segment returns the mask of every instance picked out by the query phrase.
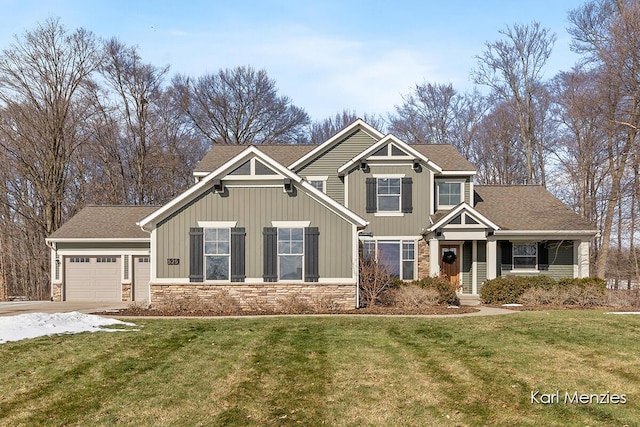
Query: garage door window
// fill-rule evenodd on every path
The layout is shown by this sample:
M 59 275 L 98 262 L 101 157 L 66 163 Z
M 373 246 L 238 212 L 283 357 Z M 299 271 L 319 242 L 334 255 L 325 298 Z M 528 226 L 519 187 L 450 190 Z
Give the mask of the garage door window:
M 71 257 L 70 260 L 71 263 L 89 263 L 89 258 L 83 257 Z
M 98 257 L 97 260 L 98 263 L 114 263 L 116 262 L 116 258 L 114 257 Z

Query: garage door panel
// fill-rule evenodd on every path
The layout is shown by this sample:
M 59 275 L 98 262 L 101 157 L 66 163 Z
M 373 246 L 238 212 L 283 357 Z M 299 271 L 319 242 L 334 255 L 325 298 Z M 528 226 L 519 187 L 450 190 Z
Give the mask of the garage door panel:
M 148 257 L 134 257 L 134 300 L 138 302 L 148 301 L 149 297 L 150 266 L 150 258 Z
M 120 257 L 70 257 L 65 260 L 65 299 L 69 301 L 121 301 L 122 295 L 120 275 L 121 268 Z

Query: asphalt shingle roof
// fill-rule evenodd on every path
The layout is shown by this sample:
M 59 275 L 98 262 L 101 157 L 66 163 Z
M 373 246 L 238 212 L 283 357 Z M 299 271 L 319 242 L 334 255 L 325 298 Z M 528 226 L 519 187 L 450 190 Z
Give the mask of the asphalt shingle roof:
M 448 144 L 412 144 L 411 147 L 425 156 L 439 166 L 445 171 L 474 171 L 476 170 L 475 166 L 468 161 L 456 148 Z
M 318 146 L 309 144 L 285 145 L 255 145 L 254 147 L 258 149 L 268 156 L 287 167 L 306 154 Z M 198 164 L 195 168 L 193 172 L 211 172 L 213 171 L 249 147 L 246 145 L 217 145 L 212 148 Z
M 474 185 L 475 195 L 475 209 L 499 226 L 504 230 L 595 230 L 594 226 L 574 212 L 542 186 L 524 185 L 490 185 L 486 186 Z
M 53 239 L 88 239 L 111 238 L 118 239 L 141 238 L 149 238 L 149 234 L 142 231 L 140 227 L 135 223 L 150 214 L 159 208 L 159 206 L 87 206 L 74 216 L 49 237 Z

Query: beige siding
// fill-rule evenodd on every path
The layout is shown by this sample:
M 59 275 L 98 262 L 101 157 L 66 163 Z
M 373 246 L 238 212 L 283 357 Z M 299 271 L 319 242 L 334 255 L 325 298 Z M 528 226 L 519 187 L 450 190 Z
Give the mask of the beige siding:
M 237 221 L 237 227 L 246 227 L 246 278 L 261 278 L 263 274 L 263 227 L 271 227 L 271 221 L 310 221 L 310 225 L 319 228 L 319 265 L 321 278 L 343 278 L 352 276 L 352 225 L 306 194 L 298 189 L 295 196 L 290 196 L 281 188 L 252 188 L 228 188 L 228 196 L 223 197 L 212 192 L 208 192 L 160 224 L 157 230 L 157 278 L 189 278 L 189 228 L 198 226 L 198 221 Z M 181 262 L 176 266 L 167 266 L 167 258 L 178 258 Z
M 424 167 L 420 172 L 416 172 L 409 164 L 393 166 L 370 165 L 370 171 L 366 173 L 359 169 L 353 170 L 348 177 L 348 185 L 349 209 L 353 211 L 370 222 L 367 230 L 372 231 L 375 236 L 419 236 L 422 229 L 428 227 L 430 192 L 430 181 L 433 174 Z M 406 213 L 402 216 L 377 216 L 373 213 L 366 213 L 366 178 L 375 175 L 393 174 L 402 174 L 413 179 L 412 193 L 413 213 Z
M 337 175 L 338 168 L 369 147 L 377 142 L 375 138 L 362 130 L 358 130 L 348 136 L 334 146 L 329 150 L 308 164 L 297 170 L 296 173 L 302 177 L 311 176 L 328 176 L 326 187 L 326 193 L 335 200 L 344 205 L 344 183 Z
M 56 245 L 58 250 L 81 250 L 85 249 L 98 250 L 131 250 L 150 249 L 150 241 L 145 242 L 70 242 L 58 242 Z

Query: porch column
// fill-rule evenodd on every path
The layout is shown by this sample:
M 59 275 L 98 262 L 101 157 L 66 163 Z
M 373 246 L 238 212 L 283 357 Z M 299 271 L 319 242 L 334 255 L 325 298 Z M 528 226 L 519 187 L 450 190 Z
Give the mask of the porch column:
M 430 262 L 430 276 L 435 277 L 440 276 L 439 252 L 439 242 L 437 238 L 432 238 L 429 240 Z
M 486 246 L 487 280 L 495 279 L 497 277 L 496 268 L 497 247 L 497 243 L 495 239 L 488 239 Z
M 590 244 L 589 240 L 575 240 L 574 243 L 574 256 L 575 264 L 574 277 L 578 278 L 582 278 L 589 277 L 590 272 L 589 269 L 589 261 L 590 255 L 589 244 Z
M 477 279 L 477 240 L 473 240 L 472 243 L 472 269 L 471 273 L 472 279 L 472 288 L 471 293 L 474 294 L 478 294 L 477 284 L 478 280 Z

